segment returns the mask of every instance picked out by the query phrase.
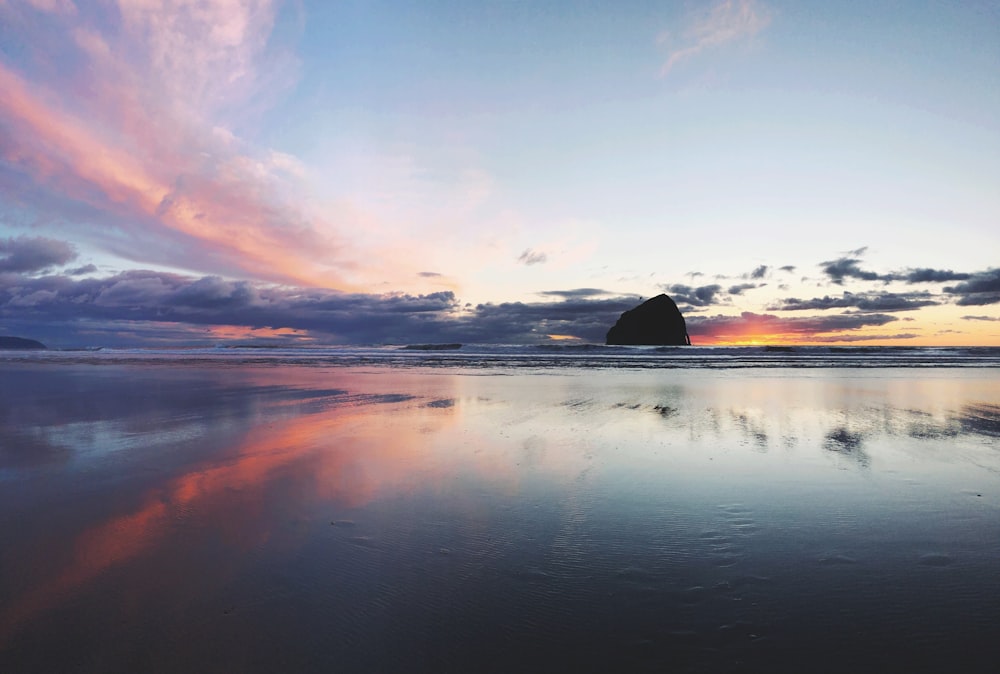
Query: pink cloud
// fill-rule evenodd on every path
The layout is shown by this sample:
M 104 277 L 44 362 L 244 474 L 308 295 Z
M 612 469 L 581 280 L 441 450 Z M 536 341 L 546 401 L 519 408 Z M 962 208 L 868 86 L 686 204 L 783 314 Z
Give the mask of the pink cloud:
M 70 0 L 27 0 L 27 4 L 40 11 L 55 14 L 60 14 L 71 15 L 77 12 L 76 5 Z
M 17 70 L 0 61 L 0 155 L 7 169 L 0 175 L 0 191 L 70 231 L 74 239 L 89 242 L 131 260 L 284 283 L 356 290 L 352 277 L 357 269 L 329 217 L 310 213 L 296 204 L 305 168 L 294 157 L 271 150 L 257 151 L 228 130 L 226 110 L 252 108 L 257 100 L 271 98 L 270 77 L 260 65 L 264 58 L 276 11 L 271 0 L 230 0 L 170 2 L 158 0 L 120 2 L 121 24 L 114 30 L 99 27 L 92 16 L 52 19 L 23 12 L 16 17 L 42 44 L 59 40 L 77 56 L 77 62 L 64 69 L 70 76 L 56 76 L 40 54 Z M 0 15 L 21 11 L 0 4 Z M 38 4 L 56 8 L 69 5 L 38 0 Z

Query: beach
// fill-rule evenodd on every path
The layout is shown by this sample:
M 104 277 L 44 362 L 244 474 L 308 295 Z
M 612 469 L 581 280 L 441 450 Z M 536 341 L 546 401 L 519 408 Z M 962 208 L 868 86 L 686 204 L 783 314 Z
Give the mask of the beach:
M 660 367 L 621 361 L 602 368 L 588 362 L 453 361 L 353 359 L 346 364 L 242 354 L 231 358 L 36 356 L 3 361 L 0 410 L 0 671 L 256 671 L 425 672 L 586 671 L 993 671 L 1000 606 L 1000 371 L 997 367 L 778 366 Z

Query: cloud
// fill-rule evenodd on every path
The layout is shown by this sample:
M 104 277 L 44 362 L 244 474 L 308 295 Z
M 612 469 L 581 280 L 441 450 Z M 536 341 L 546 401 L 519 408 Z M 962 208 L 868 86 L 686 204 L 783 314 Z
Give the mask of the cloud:
M 603 343 L 607 332 L 615 323 L 622 313 L 635 307 L 637 303 L 636 297 L 613 297 L 604 299 L 591 299 L 569 298 L 562 301 L 534 303 L 489 303 L 477 305 L 473 314 L 460 319 L 453 329 L 453 334 L 461 336 L 460 342 L 532 343 L 549 334 L 572 335 L 588 342 Z
M 159 344 L 164 343 L 210 344 L 223 340 L 226 334 L 283 336 L 294 341 L 307 337 L 317 343 L 361 344 L 445 342 L 532 343 L 546 340 L 548 334 L 572 335 L 588 341 L 603 342 L 607 331 L 623 312 L 637 305 L 636 297 L 597 297 L 607 292 L 595 289 L 545 291 L 560 300 L 532 303 L 484 303 L 473 307 L 463 306 L 452 291 L 415 295 L 400 293 L 350 293 L 314 288 L 279 286 L 212 276 L 196 277 L 151 270 L 133 270 L 102 278 L 78 278 L 63 274 L 43 276 L 0 274 L 0 321 L 8 332 L 28 335 L 54 346 Z
M 83 266 L 68 270 L 65 271 L 66 274 L 73 276 L 78 276 L 96 272 L 98 268 L 92 264 L 88 264 Z
M 913 333 L 895 333 L 893 334 L 882 334 L 848 335 L 816 336 L 810 337 L 810 341 L 823 343 L 836 342 L 858 342 L 880 340 L 914 339 L 921 336 Z
M 661 76 L 667 75 L 676 65 L 693 57 L 704 51 L 754 36 L 768 26 L 771 21 L 771 10 L 758 0 L 726 0 L 711 7 L 707 12 L 689 17 L 683 32 L 683 38 L 671 50 L 660 71 Z M 668 33 L 662 33 L 658 39 L 661 44 L 673 42 Z
M 529 248 L 522 252 L 517 261 L 528 266 L 545 263 L 548 259 L 546 253 L 539 251 L 537 252 Z
M 785 265 L 778 268 L 782 271 L 788 272 L 791 273 L 795 272 L 797 266 L 793 265 Z
M 982 321 L 989 321 L 991 322 L 996 321 L 1000 321 L 1000 318 L 987 316 L 983 315 L 965 315 L 961 317 L 963 320 Z
M 55 14 L 72 15 L 77 13 L 77 6 L 70 0 L 27 0 L 27 4 L 40 11 Z
M 744 291 L 757 288 L 759 285 L 752 283 L 742 283 L 729 287 L 727 291 L 729 295 L 742 295 Z
M 960 281 L 969 279 L 971 275 L 967 273 L 959 273 L 948 270 L 939 270 L 928 268 L 919 268 L 915 269 L 911 269 L 901 272 L 896 272 L 892 274 L 893 280 L 902 280 L 909 284 L 954 281 L 958 280 Z
M 20 237 L 0 239 L 0 272 L 36 272 L 64 265 L 77 257 L 75 249 L 67 242 L 41 237 Z
M 830 279 L 835 284 L 842 285 L 845 278 L 854 278 L 862 280 L 891 280 L 891 277 L 883 277 L 874 272 L 862 270 L 857 264 L 861 261 L 855 257 L 843 257 L 834 260 L 821 263 L 821 267 L 823 271 Z M 862 252 L 866 249 L 862 248 L 851 252 L 854 253 Z
M 765 277 L 768 271 L 769 267 L 766 265 L 760 265 L 751 272 L 749 273 L 748 277 L 752 279 L 761 279 Z
M 293 157 L 268 149 L 254 149 L 230 129 L 270 105 L 295 81 L 296 63 L 272 31 L 278 10 L 271 0 L 207 0 L 197 3 L 119 3 L 117 22 L 100 21 L 104 9 L 95 3 L 80 6 L 80 16 L 71 22 L 17 5 L 0 3 L 0 17 L 23 27 L 17 70 L 8 61 L 0 65 L 0 195 L 11 207 L 31 210 L 40 221 L 94 247 L 136 262 L 300 285 L 351 289 L 359 272 L 384 263 L 348 249 L 343 236 L 362 222 L 349 208 L 320 211 L 307 206 L 302 168 Z M 62 67 L 49 68 L 53 56 L 45 46 L 59 43 Z
M 112 333 L 127 323 L 165 325 L 179 341 L 206 341 L 205 333 L 196 331 L 195 326 L 242 326 L 255 328 L 311 330 L 320 341 L 356 343 L 419 340 L 437 336 L 453 324 L 459 313 L 458 301 L 451 291 L 423 295 L 347 293 L 313 288 L 278 286 L 210 277 L 193 277 L 151 270 L 133 270 L 103 278 L 76 278 L 66 275 L 32 276 L 8 274 L 0 276 L 0 318 L 8 329 L 17 324 L 31 334 L 43 334 L 63 345 L 85 329 L 98 331 L 108 342 L 129 342 Z
M 822 270 L 834 284 L 842 285 L 845 279 L 850 278 L 868 281 L 882 281 L 887 282 L 900 281 L 908 284 L 929 283 L 952 281 L 961 281 L 971 279 L 971 274 L 930 268 L 912 268 L 883 274 L 859 268 L 860 256 L 867 252 L 867 246 L 849 252 L 850 257 L 842 257 L 834 260 L 821 263 Z
M 957 285 L 943 288 L 944 293 L 958 296 L 957 304 L 963 306 L 976 306 L 1000 303 L 1000 268 L 993 268 L 988 270 L 969 275 L 968 280 Z
M 621 314 L 639 304 L 636 296 L 617 296 L 595 287 L 540 292 L 552 301 L 463 304 L 452 291 L 423 294 L 387 293 L 353 293 L 306 287 L 284 286 L 210 276 L 197 277 L 151 270 L 132 270 L 101 278 L 59 274 L 0 273 L 0 322 L 8 332 L 30 336 L 54 346 L 165 344 L 211 344 L 231 338 L 246 339 L 264 338 L 327 344 L 366 344 L 450 342 L 473 343 L 539 343 L 551 334 L 570 335 L 589 342 L 600 342 Z M 893 315 L 866 312 L 791 317 L 745 312 L 739 316 L 686 316 L 690 335 L 709 341 L 750 339 L 765 336 L 789 336 L 805 341 L 837 341 L 861 328 L 884 325 L 897 320 Z M 722 292 L 718 286 L 672 288 L 681 301 L 706 306 L 716 301 Z
M 424 271 L 420 271 L 417 275 L 423 278 L 437 278 L 442 276 L 442 274 L 436 272 Z
M 827 296 L 805 300 L 801 300 L 797 298 L 788 298 L 781 300 L 779 304 L 769 307 L 769 310 L 797 311 L 806 310 L 823 310 L 837 308 L 854 308 L 866 312 L 882 312 L 907 311 L 940 304 L 928 293 L 917 293 L 901 294 L 888 292 L 882 293 L 856 293 L 844 292 L 841 297 L 833 297 Z
M 608 291 L 594 288 L 577 288 L 579 289 L 563 290 L 539 291 L 538 295 L 560 297 L 564 299 L 582 299 L 613 294 Z
M 717 284 L 693 287 L 682 284 L 675 284 L 662 287 L 670 294 L 672 299 L 678 304 L 688 304 L 695 307 L 701 307 L 713 304 L 722 287 Z
M 771 314 L 758 314 L 751 312 L 744 312 L 739 316 L 695 316 L 687 319 L 688 331 L 694 341 L 696 337 L 705 337 L 717 340 L 737 340 L 760 336 L 766 337 L 790 335 L 806 340 L 815 340 L 817 335 L 857 330 L 869 326 L 880 326 L 898 320 L 893 316 L 882 314 L 842 314 L 830 316 L 792 317 L 781 317 Z

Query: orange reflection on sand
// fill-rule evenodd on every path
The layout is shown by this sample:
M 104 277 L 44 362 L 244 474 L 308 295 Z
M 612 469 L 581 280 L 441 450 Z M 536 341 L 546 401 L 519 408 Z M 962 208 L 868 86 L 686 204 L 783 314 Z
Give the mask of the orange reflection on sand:
M 423 429 L 411 428 L 412 434 L 397 431 L 356 443 L 351 436 L 349 428 L 371 426 L 375 412 L 369 404 L 312 413 L 270 425 L 253 427 L 235 453 L 225 453 L 222 459 L 200 465 L 163 486 L 148 490 L 139 509 L 91 527 L 75 539 L 69 565 L 57 576 L 10 602 L 0 614 L 0 645 L 28 621 L 64 601 L 66 597 L 104 573 L 160 547 L 181 515 L 195 509 L 200 520 L 209 520 L 226 541 L 250 540 L 253 545 L 269 538 L 265 491 L 278 474 L 292 474 L 297 489 L 316 497 L 354 506 L 368 502 L 383 490 L 413 488 L 413 454 L 422 451 L 418 437 Z M 262 508 L 254 511 L 223 509 L 229 494 L 250 491 Z M 450 415 L 438 413 L 421 421 L 448 419 Z M 253 536 L 240 536 L 240 531 L 253 528 Z M 212 516 L 224 510 L 225 517 Z

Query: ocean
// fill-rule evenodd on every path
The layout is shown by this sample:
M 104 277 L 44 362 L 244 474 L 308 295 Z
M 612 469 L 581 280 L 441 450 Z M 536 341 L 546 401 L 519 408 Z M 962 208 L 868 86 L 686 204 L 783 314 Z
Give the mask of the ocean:
M 218 364 L 254 364 L 337 366 L 370 365 L 394 367 L 525 368 L 784 368 L 959 367 L 1000 368 L 1000 347 L 812 346 L 618 346 L 550 343 L 534 345 L 456 344 L 419 344 L 376 346 L 271 347 L 249 346 L 222 346 L 203 348 L 165 348 L 157 349 L 97 348 L 70 350 L 0 351 L 0 362 L 114 363 L 151 363 L 156 362 Z
M 422 345 L 378 347 L 156 349 L 0 352 L 0 671 L 647 672 L 993 672 L 1000 601 L 1000 348 L 804 347 L 615 347 L 555 344 L 543 346 Z

